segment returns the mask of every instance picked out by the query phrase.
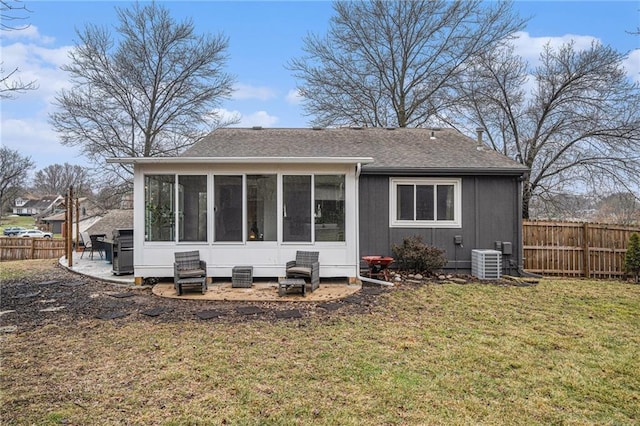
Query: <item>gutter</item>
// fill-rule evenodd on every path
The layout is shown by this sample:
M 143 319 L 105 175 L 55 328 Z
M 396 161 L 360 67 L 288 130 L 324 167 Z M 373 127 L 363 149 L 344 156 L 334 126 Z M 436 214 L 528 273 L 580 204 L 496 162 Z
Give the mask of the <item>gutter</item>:
M 476 176 L 480 175 L 485 176 L 523 176 L 528 172 L 528 168 L 493 168 L 489 167 L 467 168 L 408 168 L 386 167 L 367 167 L 362 173 L 368 175 L 387 175 L 410 176 Z
M 357 219 L 356 236 L 356 250 L 358 258 L 357 263 L 357 273 L 356 278 L 362 281 L 384 286 L 395 286 L 392 282 L 374 279 L 369 277 L 365 277 L 360 275 L 360 268 L 359 264 L 360 262 L 359 258 L 360 254 L 360 232 L 359 209 L 360 200 L 359 195 L 359 179 L 362 169 L 362 165 L 359 161 L 356 165 L 356 183 L 355 187 L 356 191 L 356 215 Z
M 284 157 L 270 157 L 265 157 L 138 157 L 116 158 L 107 158 L 106 163 L 135 164 L 248 164 L 263 164 L 268 163 L 291 164 L 350 164 L 369 163 L 373 162 L 373 158 L 367 157 L 296 157 L 292 156 Z

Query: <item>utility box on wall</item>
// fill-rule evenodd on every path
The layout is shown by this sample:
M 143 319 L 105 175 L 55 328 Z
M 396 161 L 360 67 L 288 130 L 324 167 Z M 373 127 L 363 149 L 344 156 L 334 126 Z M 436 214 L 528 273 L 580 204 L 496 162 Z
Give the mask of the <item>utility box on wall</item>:
M 501 279 L 501 252 L 496 250 L 482 249 L 474 249 L 472 252 L 472 275 L 484 280 L 497 279 Z
M 506 256 L 509 255 L 509 256 L 513 254 L 512 243 L 510 242 L 503 242 L 502 245 L 502 254 Z

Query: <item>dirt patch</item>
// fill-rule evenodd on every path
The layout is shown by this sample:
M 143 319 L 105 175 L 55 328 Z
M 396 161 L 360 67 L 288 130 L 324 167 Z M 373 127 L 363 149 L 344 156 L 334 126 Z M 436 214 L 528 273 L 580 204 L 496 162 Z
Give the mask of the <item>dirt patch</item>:
M 325 316 L 329 317 L 369 313 L 375 307 L 379 300 L 390 288 L 379 288 L 373 291 L 368 286 L 346 299 L 335 301 L 330 304 L 319 302 L 256 302 L 183 300 L 159 297 L 153 294 L 151 288 L 132 288 L 80 276 L 51 263 L 46 265 L 40 265 L 25 277 L 4 279 L 0 286 L 0 327 L 10 332 L 30 330 L 50 324 L 71 324 L 85 320 L 97 320 L 112 321 L 117 324 L 137 321 L 158 322 L 191 321 L 215 321 L 236 322 L 260 320 L 274 321 L 297 320 L 312 316 Z

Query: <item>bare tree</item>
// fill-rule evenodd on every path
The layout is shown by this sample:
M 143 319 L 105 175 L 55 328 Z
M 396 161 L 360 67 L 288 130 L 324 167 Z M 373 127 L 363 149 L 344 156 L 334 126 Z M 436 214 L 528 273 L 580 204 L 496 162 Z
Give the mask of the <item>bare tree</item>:
M 30 158 L 21 155 L 17 150 L 13 150 L 3 145 L 0 149 L 0 215 L 6 211 L 8 204 L 14 200 L 24 188 L 29 172 L 35 166 Z
M 131 181 L 122 181 L 111 176 L 110 179 L 105 182 L 101 182 L 101 186 L 97 189 L 94 201 L 98 207 L 104 210 L 119 209 L 128 209 L 132 208 L 133 185 Z
M 623 225 L 640 225 L 640 202 L 634 194 L 626 192 L 619 192 L 603 197 L 599 204 L 598 209 L 595 213 L 595 220 L 599 222 L 611 223 Z
M 524 26 L 524 21 L 513 14 L 510 3 L 499 2 L 427 0 L 417 1 L 377 1 L 367 2 L 347 2 L 339 1 L 334 3 L 335 16 L 331 18 L 330 27 L 326 36 L 308 35 L 304 41 L 305 57 L 292 59 L 288 66 L 302 82 L 299 88 L 307 114 L 314 117 L 313 123 L 321 126 L 344 125 L 416 127 L 423 126 L 454 101 L 451 83 L 464 71 L 471 58 L 493 47 Z
M 0 29 L 5 32 L 8 31 L 18 31 L 28 28 L 29 25 L 24 23 L 30 11 L 19 0 L 0 0 Z M 16 94 L 22 93 L 28 90 L 34 90 L 38 88 L 37 82 L 35 80 L 27 82 L 22 81 L 19 77 L 19 69 L 16 67 L 6 72 L 3 66 L 3 62 L 0 62 L 0 99 L 9 99 L 14 98 Z
M 625 56 L 608 46 L 595 42 L 586 50 L 578 51 L 572 42 L 556 48 L 547 45 L 540 57 L 540 64 L 530 77 L 527 73 L 527 65 L 508 48 L 483 55 L 464 81 L 458 83 L 457 87 L 466 100 L 450 112 L 451 122 L 461 127 L 480 127 L 487 132 L 489 144 L 495 149 L 519 161 L 530 168 L 530 173 L 524 183 L 523 216 L 529 218 L 529 207 L 533 198 L 549 199 L 570 189 L 591 190 L 606 187 L 616 187 L 620 190 L 634 192 L 640 183 L 640 87 L 629 80 L 621 65 Z M 526 91 L 527 83 L 533 86 L 531 93 Z
M 129 9 L 116 8 L 119 20 L 117 28 L 118 36 L 115 41 L 107 28 L 89 25 L 78 34 L 80 41 L 70 55 L 71 63 L 64 67 L 74 84 L 73 89 L 61 91 L 56 98 L 57 112 L 50 115 L 50 121 L 65 145 L 81 147 L 85 155 L 104 169 L 104 159 L 110 157 L 141 157 L 174 155 L 192 144 L 214 127 L 221 124 L 214 110 L 221 100 L 230 96 L 233 78 L 222 71 L 227 59 L 228 40 L 224 36 L 197 35 L 190 19 L 179 23 L 172 19 L 167 9 L 153 2 L 143 6 L 137 3 Z M 118 170 L 124 178 L 130 177 L 130 170 Z
M 74 186 L 74 194 L 79 197 L 83 197 L 91 194 L 91 181 L 88 169 L 82 166 L 65 163 L 63 165 L 59 164 L 50 165 L 43 169 L 36 172 L 33 181 L 33 190 L 43 195 L 57 195 L 64 194 L 70 186 Z

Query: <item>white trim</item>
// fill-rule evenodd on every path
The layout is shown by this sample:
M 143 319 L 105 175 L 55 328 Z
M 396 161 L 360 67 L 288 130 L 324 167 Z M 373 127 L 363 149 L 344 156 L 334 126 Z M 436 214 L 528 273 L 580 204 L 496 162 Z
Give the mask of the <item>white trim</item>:
M 245 209 L 246 187 L 245 177 L 246 179 L 246 173 L 238 172 L 223 172 L 211 171 L 212 181 L 212 187 L 213 191 L 212 206 L 213 213 L 212 224 L 211 224 L 214 230 L 211 242 L 211 244 L 226 245 L 244 245 L 246 241 L 245 226 Z M 221 177 L 241 177 L 241 189 L 242 193 L 241 196 L 241 219 L 242 223 L 241 230 L 241 239 L 236 241 L 220 241 L 215 239 L 216 233 L 216 196 L 217 196 L 215 188 L 216 182 L 216 176 Z
M 271 164 L 275 163 L 282 164 L 355 164 L 359 163 L 366 164 L 374 162 L 372 157 L 129 157 L 127 158 L 107 158 L 106 163 L 135 164 L 239 164 Z
M 462 182 L 460 178 L 395 178 L 393 177 L 389 179 L 389 226 L 393 228 L 462 228 Z M 454 220 L 397 220 L 397 185 L 404 185 L 453 185 L 454 189 Z M 434 197 L 436 196 L 434 191 Z

